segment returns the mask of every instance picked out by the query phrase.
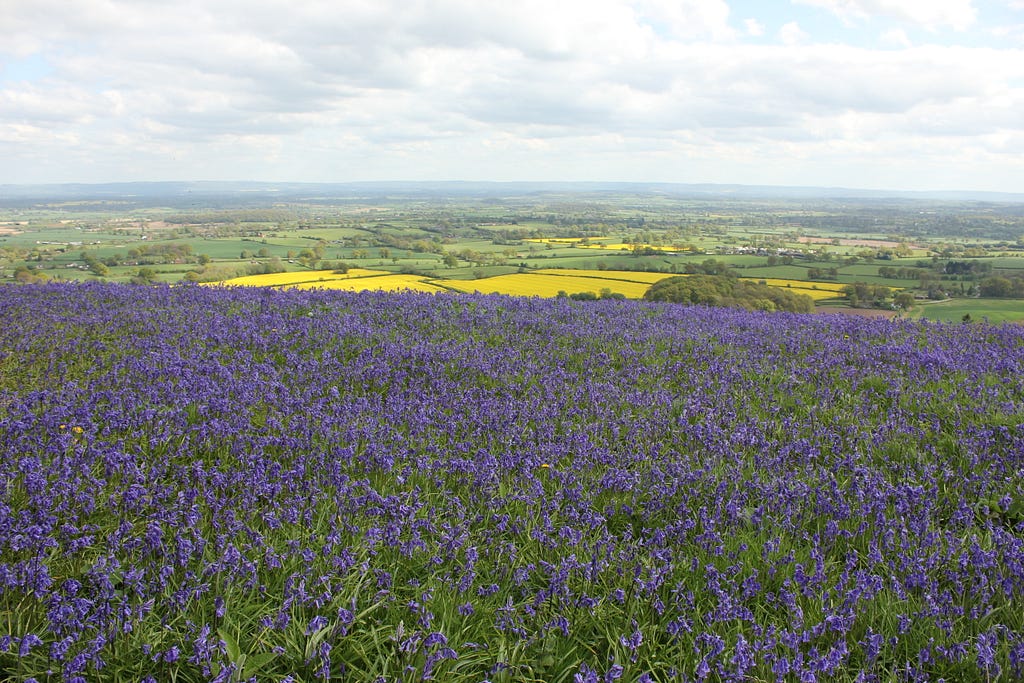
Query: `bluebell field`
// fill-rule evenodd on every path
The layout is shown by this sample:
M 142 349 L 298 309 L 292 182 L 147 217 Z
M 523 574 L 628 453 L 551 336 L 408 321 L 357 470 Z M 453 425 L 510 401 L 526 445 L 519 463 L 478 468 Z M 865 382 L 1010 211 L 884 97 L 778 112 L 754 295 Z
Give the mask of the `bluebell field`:
M 84 284 L 8 287 L 0 299 L 0 681 L 73 681 L 859 681 L 1018 680 L 1024 669 L 1024 327 L 932 324 L 823 315 L 772 314 L 620 301 L 581 302 L 488 296 L 284 291 Z

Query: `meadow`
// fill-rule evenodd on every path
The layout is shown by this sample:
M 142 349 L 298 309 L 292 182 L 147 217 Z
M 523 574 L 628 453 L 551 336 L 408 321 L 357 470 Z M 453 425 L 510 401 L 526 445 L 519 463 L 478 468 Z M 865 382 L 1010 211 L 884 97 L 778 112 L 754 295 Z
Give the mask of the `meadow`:
M 948 301 L 931 303 L 917 307 L 912 313 L 912 317 L 934 321 L 951 322 L 962 322 L 967 315 L 967 321 L 986 321 L 994 323 L 1007 322 L 1024 322 L 1024 302 L 1017 300 L 983 299 L 964 300 L 959 298 Z
M 0 681 L 177 681 L 584 681 L 1011 681 L 1024 675 L 1024 327 L 761 313 L 616 300 L 584 301 L 499 296 L 84 283 L 11 286 L 0 304 Z

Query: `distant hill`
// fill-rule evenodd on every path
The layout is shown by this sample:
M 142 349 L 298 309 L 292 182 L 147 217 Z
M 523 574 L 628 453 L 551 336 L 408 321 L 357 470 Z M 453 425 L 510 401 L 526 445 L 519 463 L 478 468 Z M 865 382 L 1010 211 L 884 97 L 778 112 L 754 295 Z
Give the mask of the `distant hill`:
M 0 185 L 0 205 L 23 205 L 27 203 L 57 201 L 132 201 L 145 204 L 164 203 L 170 205 L 221 203 L 248 205 L 270 201 L 307 201 L 316 202 L 364 200 L 368 198 L 463 198 L 471 197 L 490 198 L 553 194 L 596 195 L 659 195 L 682 199 L 791 200 L 912 200 L 1024 203 L 1024 193 L 957 191 L 912 192 L 825 187 L 763 186 L 728 184 L 639 183 L 617 182 L 486 182 L 468 181 L 297 183 L 203 181 L 199 182 L 170 182 L 78 183 L 38 185 Z

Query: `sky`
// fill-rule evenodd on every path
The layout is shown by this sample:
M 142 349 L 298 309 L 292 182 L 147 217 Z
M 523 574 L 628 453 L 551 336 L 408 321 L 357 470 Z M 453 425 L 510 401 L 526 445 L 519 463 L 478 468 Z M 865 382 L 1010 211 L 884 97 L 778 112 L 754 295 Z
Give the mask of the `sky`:
M 2 0 L 0 12 L 0 184 L 190 180 L 232 180 L 336 182 L 377 180 L 612 181 L 793 185 L 901 190 L 968 190 L 1024 192 L 1024 0 L 272 0 Z

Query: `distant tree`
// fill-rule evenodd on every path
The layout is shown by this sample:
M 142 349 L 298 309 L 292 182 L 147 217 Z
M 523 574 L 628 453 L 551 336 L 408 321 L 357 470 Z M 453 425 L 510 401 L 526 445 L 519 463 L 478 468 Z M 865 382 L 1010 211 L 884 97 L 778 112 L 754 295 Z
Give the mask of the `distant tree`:
M 83 251 L 81 256 L 87 268 L 94 274 L 101 277 L 105 276 L 109 273 L 109 269 L 107 265 L 99 260 L 92 254 Z
M 15 269 L 13 276 L 15 280 L 21 283 L 27 284 L 40 283 L 49 281 L 50 277 L 46 274 L 42 272 L 36 272 L 25 266 L 20 266 Z
M 135 284 L 148 285 L 155 283 L 158 279 L 158 275 L 155 269 L 147 267 L 143 267 L 138 269 L 131 279 L 131 282 Z
M 614 300 L 625 300 L 626 296 L 621 293 L 614 292 L 609 288 L 602 288 L 599 294 L 599 298 L 603 300 L 605 299 Z
M 991 276 L 983 279 L 979 284 L 978 288 L 981 296 L 986 297 L 991 297 L 1010 298 L 1008 297 L 1020 298 L 1024 297 L 1024 277 L 1016 277 L 1010 278 L 999 276 Z
M 914 297 L 912 293 L 906 291 L 902 291 L 894 296 L 894 304 L 899 308 L 903 310 L 909 310 L 913 308 L 914 304 Z
M 884 308 L 889 306 L 889 302 L 892 292 L 888 287 L 861 282 L 856 282 L 843 288 L 843 292 L 852 307 L 858 307 L 863 306 Z

